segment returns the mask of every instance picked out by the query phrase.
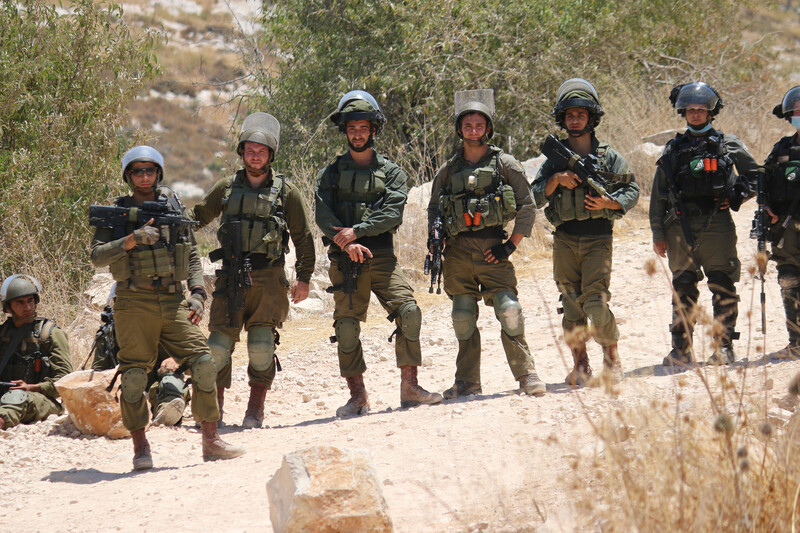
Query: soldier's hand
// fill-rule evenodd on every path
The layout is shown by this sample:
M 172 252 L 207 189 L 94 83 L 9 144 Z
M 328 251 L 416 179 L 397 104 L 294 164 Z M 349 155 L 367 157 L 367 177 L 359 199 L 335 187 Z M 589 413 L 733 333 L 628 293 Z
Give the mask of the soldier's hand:
M 767 212 L 770 217 L 770 224 L 775 224 L 778 222 L 779 218 L 769 207 L 765 207 Z
M 160 233 L 159 229 L 151 225 L 155 220 L 151 218 L 146 225 L 141 228 L 134 231 L 134 238 L 137 245 L 153 245 L 160 239 Z
M 356 240 L 357 237 L 353 228 L 333 227 L 334 230 L 338 231 L 333 240 L 336 245 L 343 249 L 348 244 Z
M 298 280 L 296 280 L 292 283 L 291 290 L 291 299 L 292 303 L 296 304 L 301 302 L 307 298 L 309 293 L 309 284 Z
M 196 325 L 199 324 L 202 319 L 204 311 L 204 301 L 200 295 L 194 294 L 188 299 L 187 303 L 190 309 L 190 312 L 188 316 L 190 322 Z
M 160 366 L 160 371 L 165 373 L 169 372 L 173 373 L 178 370 L 179 366 L 177 362 L 171 357 L 167 357 L 167 358 L 163 360 Z
M 585 208 L 589 210 L 598 210 L 607 209 L 614 210 L 621 209 L 621 205 L 616 201 L 606 196 L 601 196 L 585 195 Z
M 666 242 L 664 241 L 655 241 L 653 244 L 653 249 L 655 253 L 661 257 L 666 257 Z
M 563 171 L 558 173 L 554 174 L 554 178 L 556 179 L 559 184 L 569 189 L 573 189 L 581 184 L 581 180 L 578 175 L 571 171 Z
M 730 200 L 727 198 L 726 197 L 720 205 L 719 210 L 725 210 L 729 208 L 730 208 Z
M 484 252 L 485 261 L 489 263 L 496 264 L 500 261 L 507 258 L 516 250 L 516 245 L 510 240 L 504 243 L 500 243 L 492 247 Z
M 10 381 L 16 385 L 14 387 L 10 387 L 9 390 L 22 390 L 28 392 L 41 392 L 41 385 L 37 383 L 38 384 L 31 384 L 27 383 L 22 380 L 12 380 Z
M 372 252 L 366 247 L 362 245 L 356 243 L 352 243 L 345 246 L 344 250 L 348 255 L 352 261 L 362 263 L 368 258 L 372 258 L 373 256 Z

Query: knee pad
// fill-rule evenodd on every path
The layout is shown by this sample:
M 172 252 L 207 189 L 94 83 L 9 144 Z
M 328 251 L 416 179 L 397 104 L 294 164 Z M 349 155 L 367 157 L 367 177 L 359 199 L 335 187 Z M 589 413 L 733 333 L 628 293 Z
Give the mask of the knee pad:
M 598 319 L 607 314 L 608 306 L 602 294 L 596 294 L 588 297 L 583 305 L 583 310 L 587 316 L 591 317 L 593 324 L 598 324 Z
M 522 308 L 515 294 L 510 291 L 500 291 L 494 295 L 493 302 L 496 316 L 500 322 L 504 332 L 511 337 L 515 337 L 524 333 L 524 317 L 522 312 Z
M 274 345 L 275 335 L 274 330 L 270 327 L 256 327 L 248 330 L 248 351 L 250 364 L 254 371 L 264 371 L 268 369 L 272 363 L 275 350 L 275 343 Z
M 418 341 L 420 336 L 422 317 L 421 309 L 413 301 L 400 306 L 398 313 L 398 324 L 404 337 L 410 341 Z
M 124 400 L 131 404 L 137 404 L 142 398 L 147 386 L 147 374 L 143 368 L 128 368 L 122 375 L 120 382 L 120 389 Z
M 183 397 L 184 391 L 184 381 L 173 374 L 169 374 L 162 377 L 159 382 L 158 389 L 158 396 L 166 398 L 178 398 Z
M 28 392 L 21 390 L 11 390 L 0 396 L 0 405 L 16 406 L 25 407 L 29 400 L 29 396 Z
M 360 322 L 354 318 L 347 317 L 336 320 L 334 325 L 337 341 L 339 345 L 339 349 L 344 353 L 349 353 L 354 351 L 358 346 L 360 331 Z
M 782 289 L 792 289 L 800 287 L 800 272 L 796 266 L 792 265 L 782 265 L 778 267 L 778 280 L 779 284 Z
M 205 392 L 212 392 L 216 382 L 217 368 L 213 357 L 207 354 L 203 354 L 196 359 L 192 364 L 191 368 L 192 372 L 192 381 L 197 388 Z
M 231 357 L 235 341 L 220 332 L 214 331 L 210 335 L 207 341 L 207 345 L 215 362 L 218 369 L 221 369 L 228 365 L 231 361 Z
M 453 300 L 451 316 L 456 337 L 459 340 L 467 340 L 471 338 L 476 329 L 478 312 L 476 298 L 466 295 L 454 295 Z

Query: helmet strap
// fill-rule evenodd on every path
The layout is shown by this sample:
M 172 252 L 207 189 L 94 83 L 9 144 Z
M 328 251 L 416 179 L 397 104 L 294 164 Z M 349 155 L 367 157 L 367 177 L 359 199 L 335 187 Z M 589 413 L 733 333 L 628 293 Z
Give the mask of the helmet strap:
M 357 153 L 360 153 L 372 148 L 374 145 L 374 136 L 371 132 L 367 141 L 364 145 L 360 147 L 356 147 L 350 142 L 348 137 L 348 145 L 349 149 Z
M 260 177 L 270 171 L 270 164 L 268 163 L 264 168 L 258 169 L 245 164 L 244 163 L 244 167 L 247 173 L 248 174 L 254 177 Z

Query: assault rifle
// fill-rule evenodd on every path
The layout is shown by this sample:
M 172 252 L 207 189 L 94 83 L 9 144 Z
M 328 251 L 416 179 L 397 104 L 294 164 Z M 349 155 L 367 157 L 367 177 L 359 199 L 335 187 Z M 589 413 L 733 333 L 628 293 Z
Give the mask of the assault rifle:
M 101 325 L 96 332 L 94 340 L 88 356 L 81 366 L 82 371 L 93 355 L 92 370 L 104 370 L 116 367 L 118 363 L 117 356 L 119 349 L 116 339 L 114 328 L 114 316 L 112 304 L 107 304 L 101 314 Z
M 426 256 L 424 264 L 424 275 L 431 274 L 429 293 L 434 293 L 434 284 L 437 284 L 436 294 L 441 294 L 442 271 L 443 234 L 443 223 L 441 213 L 438 213 L 435 219 L 431 229 L 428 241 L 428 253 Z
M 683 205 L 678 188 L 674 170 L 671 164 L 672 158 L 667 156 L 666 160 L 663 156 L 657 161 L 657 165 L 662 167 L 667 181 L 667 187 L 668 199 L 671 207 L 664 219 L 664 226 L 667 226 L 676 219 L 679 220 L 683 236 L 689 250 L 690 256 L 695 267 L 699 279 L 701 279 L 701 270 L 700 265 L 696 257 L 696 250 L 698 246 L 691 229 L 691 225 Z M 714 206 L 716 211 L 718 206 Z
M 757 254 L 758 276 L 761 282 L 760 301 L 761 307 L 762 333 L 766 335 L 765 275 L 769 256 L 766 249 L 766 243 L 768 238 L 770 222 L 770 218 L 766 205 L 765 174 L 762 167 L 759 172 L 758 176 L 757 195 L 757 201 L 758 207 L 753 220 L 750 234 L 750 238 L 757 239 Z
M 565 166 L 579 177 L 582 181 L 590 186 L 590 194 L 600 197 L 604 196 L 608 197 L 607 188 L 610 182 L 604 177 L 597 161 L 597 157 L 592 154 L 582 158 L 559 141 L 557 137 L 551 134 L 547 136 L 541 147 L 542 154 L 557 167 Z
M 143 202 L 141 206 L 128 208 L 116 206 L 90 205 L 89 212 L 90 226 L 112 229 L 114 240 L 125 237 L 128 233 L 127 224 L 134 224 L 138 227 L 144 226 L 149 220 L 153 220 L 152 226 L 158 228 L 168 227 L 168 233 L 167 244 L 172 249 L 185 234 L 187 228 L 194 228 L 199 225 L 199 222 L 188 219 L 181 213 L 177 213 L 165 200 L 147 201 Z
M 251 275 L 252 267 L 249 254 L 245 255 L 242 250 L 242 225 L 246 221 L 230 221 L 221 225 L 218 232 L 218 237 L 222 247 L 213 251 L 208 255 L 211 261 L 223 260 L 223 268 L 216 271 L 217 277 L 223 278 L 225 287 L 219 291 L 214 291 L 213 296 L 221 296 L 220 292 L 226 296 L 227 310 L 226 327 L 237 328 L 241 326 L 239 318 L 239 311 L 245 308 L 245 296 L 244 291 L 252 287 L 252 279 Z
M 326 288 L 326 292 L 331 294 L 339 292 L 349 296 L 349 309 L 353 310 L 352 295 L 357 292 L 357 281 L 361 271 L 361 264 L 351 260 L 349 255 L 343 251 L 338 254 L 337 264 L 339 269 L 343 275 L 343 282 Z

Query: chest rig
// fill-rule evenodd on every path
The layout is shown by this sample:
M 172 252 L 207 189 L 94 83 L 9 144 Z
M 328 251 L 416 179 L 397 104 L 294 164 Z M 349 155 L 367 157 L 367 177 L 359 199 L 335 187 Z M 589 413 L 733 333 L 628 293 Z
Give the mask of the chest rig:
M 737 179 L 734 170 L 734 164 L 728 153 L 724 140 L 724 136 L 720 131 L 715 134 L 696 139 L 685 133 L 678 136 L 669 143 L 670 150 L 671 167 L 674 171 L 677 188 L 681 199 L 691 202 L 698 200 L 716 200 L 726 195 L 733 187 Z
M 386 192 L 386 183 L 387 177 L 383 169 L 385 165 L 385 159 L 381 156 L 376 154 L 377 160 L 377 168 L 358 166 L 340 156 L 337 162 L 337 171 L 338 175 L 333 184 L 334 211 L 338 218 L 347 228 L 366 220 L 382 205 Z
M 124 286 L 135 288 L 138 285 L 149 285 L 174 289 L 177 283 L 188 278 L 190 253 L 193 243 L 193 235 L 189 226 L 181 230 L 166 226 L 159 228 L 161 237 L 154 245 L 137 245 L 122 258 L 110 264 L 110 269 L 113 279 L 118 282 L 127 282 Z M 182 215 L 184 211 L 183 205 L 174 193 L 168 189 L 161 187 L 156 201 L 164 205 L 167 212 Z M 135 209 L 131 209 L 131 218 L 126 227 L 126 235 L 144 225 L 148 220 L 139 220 Z M 131 196 L 123 196 L 115 199 L 115 206 L 130 208 L 137 207 Z
M 31 332 L 24 336 L 6 365 L 0 372 L 3 381 L 9 381 L 19 379 L 32 384 L 39 383 L 51 375 L 51 367 L 49 356 L 52 345 L 51 333 L 56 323 L 44 318 L 36 318 Z M 13 322 L 9 318 L 0 330 L 0 342 L 2 346 L 0 357 L 13 337 L 12 326 Z
M 442 185 L 440 197 L 440 207 L 446 235 L 450 238 L 460 233 L 473 232 L 489 227 L 501 227 L 516 216 L 516 201 L 512 187 L 503 182 L 500 164 L 501 149 L 490 145 L 491 155 L 482 165 L 476 168 L 465 166 L 463 158 L 458 154 L 447 162 L 447 175 Z
M 263 187 L 255 189 L 246 184 L 242 175 L 238 174 L 232 181 L 223 198 L 222 224 L 231 223 L 241 223 L 241 252 L 247 254 L 264 254 L 268 260 L 280 259 L 287 250 L 288 242 L 288 234 L 284 211 L 285 197 L 284 177 L 274 173 L 269 188 Z
M 790 214 L 794 216 L 798 213 L 788 213 L 792 202 L 800 193 L 800 145 L 794 144 L 794 136 L 782 138 L 765 163 L 767 184 L 766 191 L 768 201 L 773 212 L 782 217 Z

